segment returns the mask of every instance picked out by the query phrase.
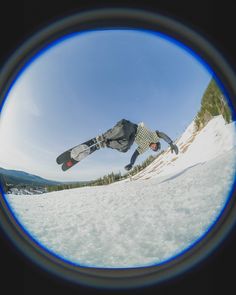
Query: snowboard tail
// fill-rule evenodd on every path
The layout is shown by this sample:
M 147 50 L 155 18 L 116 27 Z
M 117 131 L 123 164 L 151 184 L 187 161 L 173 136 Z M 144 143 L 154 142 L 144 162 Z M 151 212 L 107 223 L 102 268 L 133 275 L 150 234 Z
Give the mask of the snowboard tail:
M 59 164 L 59 165 L 64 163 L 65 162 L 69 161 L 71 157 L 70 158 L 70 153 L 72 149 L 68 150 L 64 152 L 59 156 L 58 156 L 56 160 L 57 164 Z

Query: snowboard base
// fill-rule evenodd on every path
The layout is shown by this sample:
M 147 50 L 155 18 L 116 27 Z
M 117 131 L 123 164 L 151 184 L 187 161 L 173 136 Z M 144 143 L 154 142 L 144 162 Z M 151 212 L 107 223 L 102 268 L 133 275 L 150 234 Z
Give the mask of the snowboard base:
M 62 170 L 65 171 L 66 171 L 71 168 L 79 162 L 73 159 L 71 159 L 69 160 L 68 161 L 63 163 L 62 166 Z
M 62 165 L 62 167 L 61 167 L 63 171 L 66 171 L 71 168 L 79 162 L 95 151 L 99 149 L 100 149 L 100 147 L 99 143 L 96 138 L 93 138 L 93 139 L 78 145 L 64 152 L 57 157 L 56 161 L 58 165 Z

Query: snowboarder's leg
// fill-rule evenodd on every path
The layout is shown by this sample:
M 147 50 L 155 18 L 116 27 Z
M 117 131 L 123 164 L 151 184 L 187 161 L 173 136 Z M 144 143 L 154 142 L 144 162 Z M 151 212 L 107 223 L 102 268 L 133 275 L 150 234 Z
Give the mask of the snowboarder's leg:
M 106 147 L 112 148 L 117 150 L 121 152 L 127 152 L 130 148 L 134 141 L 135 136 L 137 129 L 137 125 L 127 120 L 123 119 L 122 118 L 115 126 L 104 133 L 103 136 Z

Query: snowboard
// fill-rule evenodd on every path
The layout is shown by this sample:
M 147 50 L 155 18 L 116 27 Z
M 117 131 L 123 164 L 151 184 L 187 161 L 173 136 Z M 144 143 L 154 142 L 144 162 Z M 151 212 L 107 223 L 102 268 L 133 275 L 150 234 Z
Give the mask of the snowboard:
M 58 165 L 62 165 L 61 167 L 63 171 L 66 171 L 71 168 L 89 155 L 100 148 L 96 138 L 87 141 L 74 147 L 69 149 L 61 154 L 56 158 L 56 161 Z

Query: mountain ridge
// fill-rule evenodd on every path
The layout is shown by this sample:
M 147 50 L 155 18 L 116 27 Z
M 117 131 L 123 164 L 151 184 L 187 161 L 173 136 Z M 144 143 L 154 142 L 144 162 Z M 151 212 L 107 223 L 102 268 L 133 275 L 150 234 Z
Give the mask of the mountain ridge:
M 22 182 L 26 181 L 26 183 L 32 182 L 35 183 L 49 185 L 54 185 L 62 183 L 57 181 L 46 179 L 37 175 L 31 174 L 27 172 L 19 170 L 9 169 L 7 169 L 0 167 L 0 175 L 7 178 L 12 177 L 24 181 Z

